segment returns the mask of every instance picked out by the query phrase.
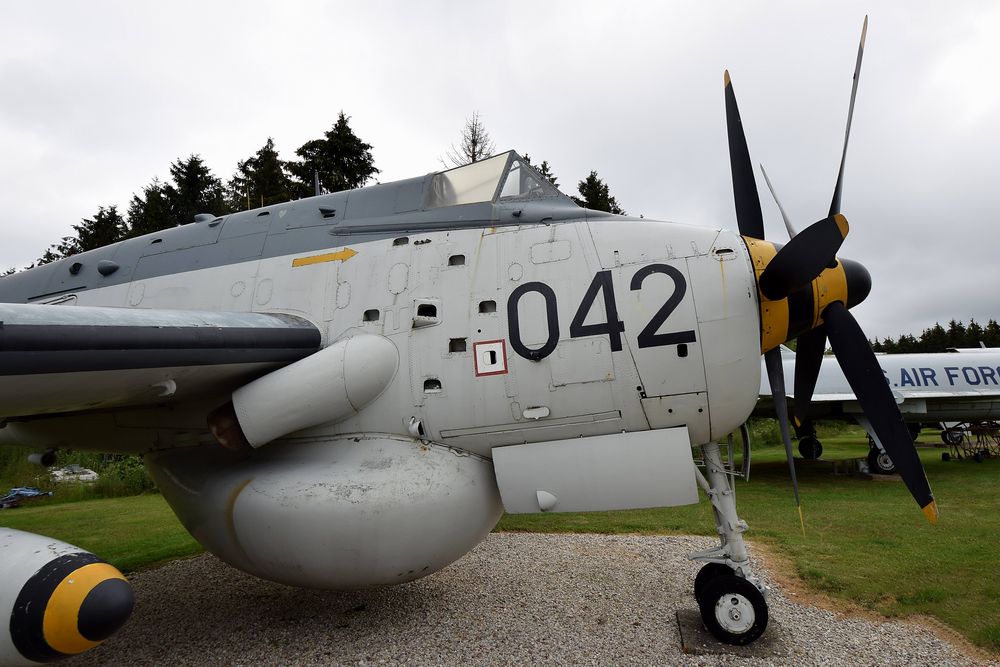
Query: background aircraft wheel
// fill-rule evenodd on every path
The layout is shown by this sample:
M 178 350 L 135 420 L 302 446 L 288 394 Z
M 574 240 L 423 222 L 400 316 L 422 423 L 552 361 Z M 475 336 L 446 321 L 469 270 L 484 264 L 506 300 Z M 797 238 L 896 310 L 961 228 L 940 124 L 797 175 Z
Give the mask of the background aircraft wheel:
M 697 575 L 694 582 L 694 594 L 696 600 L 700 600 L 701 595 L 710 581 L 720 576 L 727 575 L 733 575 L 734 570 L 730 567 L 719 563 L 714 563 L 710 562 L 705 564 L 700 570 Z
M 978 463 L 982 463 L 984 459 L 982 452 L 976 452 L 972 457 L 974 461 Z
M 947 429 L 941 432 L 941 438 L 944 443 L 950 445 L 958 445 L 962 440 L 962 432 L 960 431 Z
M 950 461 L 951 457 L 950 453 L 948 452 L 942 452 L 941 457 L 942 461 L 946 461 L 944 462 Z
M 744 579 L 733 574 L 718 575 L 709 581 L 698 601 L 703 622 L 708 630 L 721 642 L 737 645 L 748 645 L 762 635 L 768 624 L 768 608 L 763 596 L 755 586 Z
M 800 454 L 804 459 L 815 460 L 820 458 L 823 450 L 822 446 L 818 439 L 812 436 L 807 436 L 800 439 L 798 447 Z
M 877 448 L 871 448 L 867 458 L 870 471 L 880 474 L 891 474 L 895 472 L 895 466 L 888 454 Z
M 922 426 L 920 423 L 907 423 L 906 425 L 912 439 L 915 441 L 921 432 Z

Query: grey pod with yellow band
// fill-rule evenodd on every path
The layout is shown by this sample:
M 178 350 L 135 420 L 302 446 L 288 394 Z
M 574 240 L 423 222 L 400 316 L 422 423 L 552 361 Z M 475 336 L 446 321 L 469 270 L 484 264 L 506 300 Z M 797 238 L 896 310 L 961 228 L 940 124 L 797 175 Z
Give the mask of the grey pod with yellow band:
M 42 536 L 0 527 L 0 617 L 6 621 L 0 636 L 0 665 L 28 665 L 53 661 L 86 651 L 98 645 L 123 625 L 131 612 L 134 600 L 131 587 L 119 571 L 99 558 L 72 545 Z

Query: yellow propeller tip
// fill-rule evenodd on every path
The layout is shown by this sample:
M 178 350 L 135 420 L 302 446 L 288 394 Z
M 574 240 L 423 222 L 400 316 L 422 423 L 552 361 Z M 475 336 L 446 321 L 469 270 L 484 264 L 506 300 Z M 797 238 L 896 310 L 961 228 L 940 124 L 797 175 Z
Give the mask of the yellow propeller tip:
M 937 523 L 939 516 L 939 511 L 935 500 L 933 500 L 921 509 L 930 523 L 935 524 Z
M 731 79 L 728 70 L 727 68 L 724 72 L 724 86 L 727 87 L 731 85 Z
M 836 213 L 838 214 L 834 214 L 834 219 L 842 238 L 846 238 L 848 234 L 849 230 L 849 225 L 847 219 L 842 214 Z
M 801 505 L 799 505 L 798 510 L 800 521 L 800 525 L 803 537 L 805 537 L 804 517 Z

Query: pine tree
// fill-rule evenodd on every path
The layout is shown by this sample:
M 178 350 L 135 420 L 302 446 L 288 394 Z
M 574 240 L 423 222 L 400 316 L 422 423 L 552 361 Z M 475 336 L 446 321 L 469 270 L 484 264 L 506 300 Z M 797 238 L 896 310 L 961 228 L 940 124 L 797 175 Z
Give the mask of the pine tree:
M 579 198 L 573 197 L 574 201 L 580 206 L 589 209 L 603 211 L 615 214 L 624 215 L 625 211 L 619 206 L 615 198 L 609 195 L 609 186 L 598 176 L 596 171 L 591 171 L 588 177 L 578 183 Z
M 547 161 L 543 161 L 538 169 L 539 174 L 547 179 L 554 187 L 558 187 L 557 177 L 551 172 L 549 165 Z
M 966 342 L 965 347 L 980 347 L 980 343 L 984 342 L 985 332 L 982 326 L 976 323 L 974 319 L 970 319 L 970 323 L 966 329 Z
M 25 269 L 46 264 L 77 254 L 105 246 L 114 243 L 123 239 L 127 230 L 126 222 L 119 213 L 115 204 L 107 207 L 100 206 L 97 213 L 92 219 L 83 219 L 80 224 L 72 226 L 77 235 L 63 237 L 59 242 L 50 246 L 39 259 Z
M 285 202 L 293 198 L 294 185 L 287 173 L 285 164 L 280 160 L 273 139 L 269 137 L 264 146 L 252 156 L 238 163 L 236 172 L 228 184 L 230 204 L 230 209 L 245 210 Z
M 128 223 L 127 237 L 135 237 L 157 232 L 175 226 L 177 221 L 173 216 L 164 185 L 155 177 L 152 182 L 143 188 L 141 195 L 134 194 L 127 213 Z
M 949 326 L 947 332 L 947 347 L 966 347 L 965 343 L 966 331 L 964 325 L 959 321 L 953 319 L 949 322 Z
M 194 221 L 194 216 L 200 213 L 208 213 L 221 216 L 227 210 L 223 186 L 221 182 L 204 163 L 199 155 L 192 154 L 185 160 L 179 159 L 170 166 L 172 183 L 165 186 L 164 191 L 169 206 L 172 219 L 178 224 L 186 224 Z
M 925 330 L 921 336 L 921 343 L 923 343 L 924 351 L 931 352 L 944 352 L 948 346 L 947 339 L 947 332 L 937 321 L 934 326 Z
M 984 341 L 987 347 L 1000 347 L 1000 323 L 991 318 L 985 327 L 984 336 Z
M 314 192 L 314 173 L 318 173 L 321 185 L 329 192 L 333 192 L 361 187 L 381 171 L 375 168 L 370 144 L 364 142 L 350 129 L 349 118 L 341 111 L 333 127 L 324 134 L 324 138 L 311 140 L 295 151 L 302 160 L 287 163 L 287 168 L 294 178 L 294 193 L 301 197 L 313 196 Z

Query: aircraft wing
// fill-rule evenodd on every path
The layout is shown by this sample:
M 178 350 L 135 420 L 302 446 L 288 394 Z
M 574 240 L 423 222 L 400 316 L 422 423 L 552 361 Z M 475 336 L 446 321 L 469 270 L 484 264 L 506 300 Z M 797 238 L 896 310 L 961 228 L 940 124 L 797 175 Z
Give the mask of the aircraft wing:
M 26 304 L 0 304 L 0 419 L 138 405 L 153 405 L 208 393 L 220 392 L 316 352 L 321 346 L 321 332 L 310 322 L 292 315 L 275 314 L 166 310 Z

